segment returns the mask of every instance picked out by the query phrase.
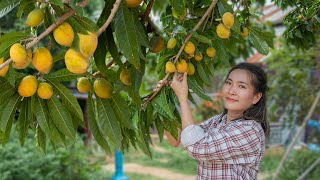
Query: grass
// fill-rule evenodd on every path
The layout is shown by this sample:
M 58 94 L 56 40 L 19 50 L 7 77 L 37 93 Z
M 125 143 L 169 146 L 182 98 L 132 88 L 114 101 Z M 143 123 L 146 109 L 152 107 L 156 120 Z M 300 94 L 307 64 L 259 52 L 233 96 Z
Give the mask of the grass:
M 190 175 L 195 175 L 197 171 L 197 162 L 189 157 L 187 153 L 184 149 L 180 148 L 176 148 L 171 146 L 165 141 L 164 141 L 160 143 L 155 143 L 154 147 L 151 146 L 152 155 L 152 159 L 151 159 L 140 151 L 141 150 L 130 149 L 130 151 L 124 153 L 124 159 L 125 163 L 135 163 L 143 165 L 168 169 L 171 171 L 183 174 Z M 160 149 L 164 151 L 160 151 L 156 149 Z
M 274 147 L 266 149 L 265 153 L 260 165 L 260 172 L 265 173 L 270 173 L 275 172 L 277 167 L 281 160 L 284 153 L 284 148 L 279 146 L 278 147 Z

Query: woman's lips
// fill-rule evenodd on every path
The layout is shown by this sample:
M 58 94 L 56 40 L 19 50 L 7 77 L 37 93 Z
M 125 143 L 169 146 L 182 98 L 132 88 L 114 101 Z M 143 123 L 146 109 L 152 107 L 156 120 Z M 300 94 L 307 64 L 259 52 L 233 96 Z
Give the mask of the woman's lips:
M 231 102 L 236 102 L 237 100 L 230 98 L 226 97 L 226 101 Z

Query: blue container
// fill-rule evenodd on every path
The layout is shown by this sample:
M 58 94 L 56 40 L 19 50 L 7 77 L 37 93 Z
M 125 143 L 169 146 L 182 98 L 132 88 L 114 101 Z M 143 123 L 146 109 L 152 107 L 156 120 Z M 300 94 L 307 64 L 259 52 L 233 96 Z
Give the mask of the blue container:
M 123 156 L 121 152 L 117 149 L 116 148 L 115 157 L 115 173 L 113 177 L 110 179 L 115 180 L 129 180 L 129 178 L 128 177 L 124 175 L 123 168 Z

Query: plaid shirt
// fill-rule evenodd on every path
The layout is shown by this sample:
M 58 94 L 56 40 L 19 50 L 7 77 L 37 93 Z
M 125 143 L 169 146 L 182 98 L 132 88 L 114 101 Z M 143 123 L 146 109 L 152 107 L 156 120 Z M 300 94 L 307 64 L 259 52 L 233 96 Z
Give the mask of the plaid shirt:
M 226 124 L 226 114 L 221 119 L 221 115 L 217 115 L 198 125 L 191 125 L 185 128 L 181 133 L 181 142 L 184 147 L 186 147 L 190 156 L 198 161 L 198 173 L 197 180 L 206 180 L 211 179 L 218 180 L 241 179 L 245 180 L 250 179 L 257 179 L 257 175 L 261 159 L 265 150 L 265 135 L 260 123 L 253 120 L 248 120 L 238 119 Z

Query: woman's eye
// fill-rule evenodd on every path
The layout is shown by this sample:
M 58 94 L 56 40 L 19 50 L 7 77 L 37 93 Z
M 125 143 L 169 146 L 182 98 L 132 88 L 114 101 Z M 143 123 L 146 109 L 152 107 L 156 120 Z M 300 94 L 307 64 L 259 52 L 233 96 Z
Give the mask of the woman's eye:
M 239 85 L 239 87 L 245 89 L 246 87 L 242 85 Z
M 226 84 L 230 85 L 232 83 L 228 81 L 225 81 L 225 85 Z

